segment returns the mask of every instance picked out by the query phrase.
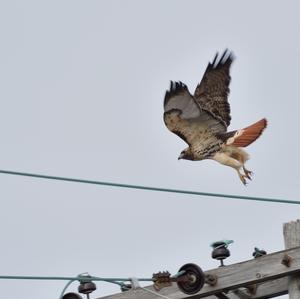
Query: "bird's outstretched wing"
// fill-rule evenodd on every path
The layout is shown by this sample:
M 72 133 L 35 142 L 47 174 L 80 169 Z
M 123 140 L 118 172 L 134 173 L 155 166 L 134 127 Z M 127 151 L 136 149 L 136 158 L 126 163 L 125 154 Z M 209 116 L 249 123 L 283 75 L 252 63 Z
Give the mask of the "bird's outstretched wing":
M 211 135 L 226 132 L 226 127 L 223 122 L 216 118 L 208 111 L 202 109 L 189 92 L 187 86 L 181 82 L 171 82 L 170 90 L 166 92 L 164 103 L 164 120 L 168 129 L 180 137 L 191 146 L 196 143 L 200 143 L 209 135 Z
M 199 105 L 202 108 L 208 111 L 217 118 L 221 121 L 228 127 L 231 119 L 230 114 L 230 106 L 228 102 L 229 86 L 231 78 L 229 73 L 231 65 L 234 59 L 234 54 L 226 49 L 220 58 L 218 53 L 217 53 L 212 63 L 209 63 L 201 81 L 196 88 L 194 95 L 195 100 Z

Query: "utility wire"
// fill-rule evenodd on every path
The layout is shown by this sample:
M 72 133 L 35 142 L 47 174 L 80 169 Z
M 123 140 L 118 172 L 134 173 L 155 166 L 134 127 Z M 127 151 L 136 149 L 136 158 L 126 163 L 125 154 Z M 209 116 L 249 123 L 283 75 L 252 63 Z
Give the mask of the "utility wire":
M 162 188 L 158 187 L 153 187 L 140 185 L 136 185 L 117 183 L 89 180 L 64 177 L 46 175 L 29 173 L 12 171 L 6 170 L 0 170 L 0 173 L 4 174 L 22 176 L 53 180 L 73 182 L 80 183 L 107 186 L 113 187 L 135 189 L 153 191 L 173 193 L 185 194 L 202 196 L 226 198 L 248 200 L 255 201 L 269 202 L 291 204 L 300 204 L 300 201 L 286 199 L 272 198 L 259 197 L 238 195 L 227 194 L 215 193 L 202 192 L 177 189 Z
M 130 281 L 130 278 L 104 278 L 95 276 L 91 276 L 81 275 L 75 277 L 55 276 L 20 276 L 16 275 L 12 276 L 4 275 L 0 275 L 0 279 L 13 280 L 48 280 L 73 281 L 82 281 L 86 282 L 93 281 L 102 281 L 116 284 L 121 285 L 121 281 L 122 282 Z M 151 278 L 138 278 L 139 281 L 153 281 L 153 279 Z
M 131 278 L 105 278 L 87 275 L 81 274 L 79 276 L 73 277 L 48 276 L 0 276 L 0 279 L 17 280 L 46 280 L 50 281 L 53 280 L 68 281 L 66 285 L 64 287 L 58 299 L 62 299 L 67 289 L 73 282 L 78 281 L 90 282 L 91 281 L 100 281 L 107 282 L 119 285 L 119 286 L 123 286 L 124 282 L 131 281 Z M 163 295 L 156 292 L 143 287 L 138 287 L 141 289 L 147 292 L 154 294 L 159 297 L 170 299 L 169 297 Z M 139 278 L 136 280 L 141 281 L 149 281 L 153 282 L 153 278 Z
M 124 282 L 130 281 L 132 279 L 128 278 L 105 278 L 93 276 L 91 276 L 87 274 L 81 274 L 75 277 L 71 277 L 49 276 L 0 276 L 0 279 L 15 280 L 46 280 L 51 281 L 53 280 L 68 281 L 64 288 L 63 289 L 58 299 L 62 299 L 68 287 L 75 281 L 84 282 L 97 281 L 101 281 L 116 284 L 120 286 L 124 286 Z M 140 278 L 137 280 L 142 281 L 150 281 L 154 282 L 152 278 Z

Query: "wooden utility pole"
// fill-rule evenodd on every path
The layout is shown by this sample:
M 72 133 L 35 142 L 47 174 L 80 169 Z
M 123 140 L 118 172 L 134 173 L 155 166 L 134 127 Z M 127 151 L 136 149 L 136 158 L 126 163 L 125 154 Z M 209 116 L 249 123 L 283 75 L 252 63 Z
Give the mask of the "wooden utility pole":
M 285 248 L 287 249 L 295 247 L 300 246 L 300 220 L 299 220 L 288 223 L 285 223 L 283 227 L 284 238 L 285 244 Z M 289 277 L 288 284 L 289 299 L 299 299 L 300 297 L 300 276 L 299 274 L 294 276 Z
M 140 287 L 138 283 L 132 282 L 132 289 L 118 294 L 104 297 L 97 299 L 159 299 L 163 298 L 172 299 L 198 299 L 202 298 L 211 299 L 261 299 L 272 298 L 289 293 L 290 299 L 300 299 L 300 220 L 294 222 L 286 223 L 283 228 L 285 245 L 286 249 L 282 251 L 264 255 L 250 260 L 239 263 L 217 268 L 203 272 L 205 279 L 205 283 L 201 289 L 194 294 L 184 293 L 179 289 L 176 283 L 171 286 L 164 288 L 158 292 L 151 286 L 144 288 Z

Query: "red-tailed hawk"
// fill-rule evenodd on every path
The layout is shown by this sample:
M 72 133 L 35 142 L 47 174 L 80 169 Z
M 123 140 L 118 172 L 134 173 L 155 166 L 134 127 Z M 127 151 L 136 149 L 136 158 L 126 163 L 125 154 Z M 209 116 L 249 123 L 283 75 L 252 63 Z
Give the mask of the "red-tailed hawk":
M 196 88 L 194 95 L 191 95 L 186 85 L 181 82 L 171 82 L 170 90 L 166 92 L 164 103 L 164 121 L 168 129 L 183 139 L 190 146 L 182 151 L 178 159 L 197 160 L 212 159 L 220 163 L 234 168 L 237 172 L 244 185 L 247 179 L 251 180 L 252 172 L 245 168 L 245 163 L 249 158 L 248 154 L 241 148 L 249 145 L 259 137 L 267 125 L 267 120 L 264 118 L 253 124 L 243 129 L 227 132 L 227 128 L 230 123 L 230 106 L 228 102 L 229 86 L 231 78 L 229 73 L 231 65 L 234 59 L 234 54 L 226 49 L 221 57 L 217 53 L 212 63 L 209 63 L 202 79 Z

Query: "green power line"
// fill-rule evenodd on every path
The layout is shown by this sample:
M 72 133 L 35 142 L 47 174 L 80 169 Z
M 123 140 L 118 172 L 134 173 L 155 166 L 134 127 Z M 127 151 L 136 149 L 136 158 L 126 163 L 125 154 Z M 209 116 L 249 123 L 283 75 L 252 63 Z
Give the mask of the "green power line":
M 16 275 L 12 276 L 4 275 L 0 275 L 0 279 L 11 280 L 45 280 L 49 281 L 53 280 L 58 281 L 86 281 L 84 282 L 93 281 L 100 281 L 112 283 L 120 284 L 120 282 L 125 282 L 130 281 L 130 278 L 104 278 L 95 276 L 79 275 L 75 277 L 57 276 L 20 276 Z M 138 278 L 139 281 L 153 281 L 153 279 L 151 278 Z
M 81 274 L 75 277 L 55 276 L 20 276 L 16 275 L 14 276 L 0 275 L 0 279 L 13 280 L 41 280 L 54 281 L 52 280 L 59 281 L 68 281 L 64 288 L 63 289 L 58 299 L 62 299 L 68 287 L 75 281 L 84 282 L 99 281 L 111 283 L 116 284 L 122 287 L 125 284 L 123 283 L 131 280 L 131 278 L 104 278 L 95 276 L 91 276 L 87 274 Z M 153 279 L 151 278 L 138 278 L 139 281 L 153 281 Z
M 256 201 L 269 202 L 281 203 L 290 204 L 300 204 L 300 201 L 284 199 L 272 198 L 258 197 L 238 195 L 227 194 L 215 193 L 202 192 L 177 189 L 173 189 L 147 186 L 116 183 L 100 181 L 89 180 L 72 178 L 46 175 L 29 173 L 4 170 L 0 170 L 0 173 L 5 174 L 30 177 L 45 179 L 63 181 L 74 182 L 79 183 L 99 185 L 106 186 L 122 188 L 137 189 L 142 190 L 173 193 L 183 194 L 203 196 L 214 197 L 237 199 Z

